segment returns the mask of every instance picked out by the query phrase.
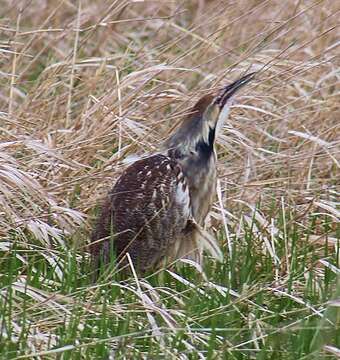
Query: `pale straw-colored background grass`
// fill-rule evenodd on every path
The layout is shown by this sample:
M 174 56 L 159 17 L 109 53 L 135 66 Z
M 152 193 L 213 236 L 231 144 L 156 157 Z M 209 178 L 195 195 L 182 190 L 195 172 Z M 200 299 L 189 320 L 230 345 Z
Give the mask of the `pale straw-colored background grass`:
M 41 252 L 51 266 L 55 265 L 55 249 L 75 247 L 83 254 L 88 242 L 96 206 L 112 185 L 131 155 L 154 152 L 196 100 L 211 89 L 223 86 L 247 71 L 259 71 L 257 79 L 247 87 L 237 99 L 218 142 L 219 195 L 211 215 L 211 231 L 223 230 L 222 245 L 230 249 L 235 235 L 242 237 L 244 226 L 251 222 L 256 205 L 261 208 L 255 215 L 262 232 L 258 239 L 260 251 L 275 252 L 268 239 L 278 232 L 274 213 L 293 208 L 295 217 L 289 221 L 303 230 L 310 216 L 327 213 L 330 224 L 329 233 L 324 237 L 324 228 L 316 225 L 309 237 L 320 250 L 326 242 L 333 252 L 337 246 L 336 225 L 338 216 L 340 123 L 339 64 L 339 27 L 340 1 L 274 1 L 103 1 L 3 1 L 0 10 L 0 148 L 0 221 L 1 251 L 10 250 L 13 239 L 23 248 Z M 287 242 L 284 267 L 289 267 L 290 249 Z M 227 224 L 238 233 L 228 230 Z
M 121 171 L 121 162 L 128 154 L 154 152 L 194 100 L 214 86 L 221 86 L 248 70 L 261 70 L 257 82 L 250 85 L 239 99 L 219 140 L 219 171 L 225 209 L 232 212 L 241 200 L 253 205 L 260 196 L 277 200 L 283 195 L 304 209 L 304 204 L 308 206 L 308 212 L 325 211 L 335 216 L 330 197 L 335 188 L 339 159 L 339 22 L 339 3 L 335 1 L 308 2 L 250 1 L 227 2 L 202 0 L 197 2 L 181 2 L 80 1 L 79 6 L 71 2 L 20 1 L 3 3 L 1 35 L 1 194 L 1 232 L 5 234 L 9 229 L 30 230 L 43 243 L 49 243 L 47 234 L 61 239 L 65 230 L 72 234 Z M 216 208 L 216 216 L 222 213 Z

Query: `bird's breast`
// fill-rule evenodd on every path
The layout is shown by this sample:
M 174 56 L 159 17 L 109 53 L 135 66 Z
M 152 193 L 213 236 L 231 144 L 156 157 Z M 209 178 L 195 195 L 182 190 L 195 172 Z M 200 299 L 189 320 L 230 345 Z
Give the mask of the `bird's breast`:
M 214 152 L 210 157 L 203 162 L 194 154 L 187 155 L 180 159 L 179 161 L 189 187 L 192 214 L 194 218 L 200 225 L 204 225 L 205 219 L 209 212 L 216 193 L 216 157 Z

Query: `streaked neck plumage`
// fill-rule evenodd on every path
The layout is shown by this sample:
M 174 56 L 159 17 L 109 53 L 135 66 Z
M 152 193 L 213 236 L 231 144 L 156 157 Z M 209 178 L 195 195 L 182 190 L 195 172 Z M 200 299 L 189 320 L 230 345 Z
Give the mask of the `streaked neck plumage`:
M 203 97 L 195 104 L 190 113 L 183 121 L 179 127 L 165 142 L 162 150 L 167 152 L 170 157 L 177 159 L 188 182 L 191 195 L 193 216 L 197 222 L 203 223 L 206 216 L 209 211 L 215 194 L 216 184 L 216 155 L 214 146 L 219 133 L 229 114 L 230 100 L 234 94 L 254 77 L 254 72 L 243 77 L 222 89 L 217 96 L 210 94 Z

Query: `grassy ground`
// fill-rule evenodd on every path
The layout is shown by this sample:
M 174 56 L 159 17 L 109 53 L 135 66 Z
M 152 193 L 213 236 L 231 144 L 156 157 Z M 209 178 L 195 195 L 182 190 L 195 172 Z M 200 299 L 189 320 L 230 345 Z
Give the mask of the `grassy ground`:
M 0 359 L 7 359 L 135 359 L 334 359 L 340 357 L 339 160 L 339 1 L 192 1 L 154 2 L 120 1 L 5 1 L 0 8 L 0 148 Z M 200 95 L 234 79 L 244 72 L 258 70 L 258 79 L 239 96 L 218 143 L 219 190 L 208 228 L 219 239 L 225 255 L 223 264 L 206 257 L 203 269 L 194 263 L 176 264 L 144 279 L 131 278 L 121 282 L 114 268 L 93 285 L 88 254 L 89 233 L 101 199 L 117 178 L 130 155 L 154 152 Z

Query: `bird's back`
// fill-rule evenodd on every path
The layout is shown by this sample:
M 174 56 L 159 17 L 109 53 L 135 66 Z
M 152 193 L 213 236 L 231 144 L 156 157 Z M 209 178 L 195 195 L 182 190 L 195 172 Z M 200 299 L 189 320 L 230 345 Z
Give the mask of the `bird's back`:
M 125 170 L 110 193 L 104 205 L 92 238 L 93 244 L 90 249 L 95 258 L 102 256 L 104 263 L 109 262 L 112 245 L 119 261 L 125 264 L 124 255 L 128 252 L 136 268 L 143 272 L 154 267 L 165 257 L 169 255 L 169 249 L 173 248 L 174 244 L 184 233 L 191 216 L 189 192 L 187 184 L 180 167 L 176 160 L 164 155 L 157 154 L 135 162 Z

